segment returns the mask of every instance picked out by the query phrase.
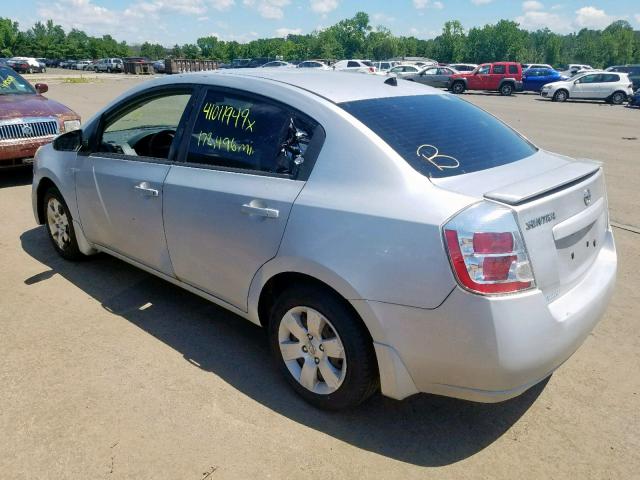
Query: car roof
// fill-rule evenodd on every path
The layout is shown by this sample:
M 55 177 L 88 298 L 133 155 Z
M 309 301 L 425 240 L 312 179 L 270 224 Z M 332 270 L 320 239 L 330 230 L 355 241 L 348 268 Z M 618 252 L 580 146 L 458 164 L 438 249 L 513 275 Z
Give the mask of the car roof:
M 338 103 L 369 99 L 433 94 L 446 95 L 443 91 L 417 83 L 397 79 L 397 87 L 386 83 L 390 78 L 373 75 L 364 75 L 335 71 L 321 71 L 290 69 L 286 70 L 252 69 L 229 69 L 212 72 L 195 72 L 166 77 L 153 81 L 157 85 L 192 82 L 196 83 L 216 85 L 216 76 L 233 76 L 238 78 L 239 82 L 238 88 L 241 88 L 241 80 L 245 78 L 272 83 L 274 82 L 303 90 L 324 98 L 334 103 Z

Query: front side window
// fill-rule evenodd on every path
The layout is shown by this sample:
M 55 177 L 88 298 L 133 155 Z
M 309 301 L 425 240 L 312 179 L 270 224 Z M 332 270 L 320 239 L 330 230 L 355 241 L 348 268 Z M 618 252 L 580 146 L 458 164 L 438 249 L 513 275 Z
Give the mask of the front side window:
M 512 129 L 495 118 L 472 104 L 452 95 L 419 95 L 401 97 L 379 98 L 341 103 L 341 107 L 364 124 L 382 139 L 414 168 L 425 176 L 437 178 L 453 176 L 486 169 L 515 162 L 536 153 L 537 149 Z M 456 125 L 456 129 L 451 129 L 451 125 Z
M 304 156 L 314 134 L 317 124 L 285 107 L 265 99 L 233 92 L 210 90 L 196 113 L 197 117 L 189 139 L 188 162 L 196 164 L 264 172 L 275 174 L 294 175 Z
M 430 69 L 426 69 L 424 72 L 425 75 L 435 75 L 438 73 L 438 69 L 436 68 L 428 68 Z
M 483 65 L 478 68 L 478 74 L 488 74 L 490 71 L 491 66 L 489 65 Z
M 578 83 L 597 83 L 599 80 L 600 75 L 585 75 L 578 80 Z
M 360 67 L 360 64 L 358 62 L 352 61 L 350 61 L 347 63 L 347 67 Z
M 107 121 L 104 128 L 101 141 L 98 146 L 98 151 L 133 156 L 149 157 L 167 159 L 181 119 L 191 97 L 190 93 L 182 92 L 153 97 L 132 108 L 126 109 Z
M 0 67 L 0 95 L 15 94 L 34 94 L 36 93 L 32 86 L 21 76 L 11 69 L 3 67 Z

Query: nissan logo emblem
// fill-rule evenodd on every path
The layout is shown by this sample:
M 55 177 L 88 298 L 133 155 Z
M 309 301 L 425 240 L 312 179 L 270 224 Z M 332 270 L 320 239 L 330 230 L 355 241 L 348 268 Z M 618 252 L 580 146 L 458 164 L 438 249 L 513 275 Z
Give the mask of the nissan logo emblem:
M 584 202 L 585 205 L 588 206 L 590 205 L 592 199 L 590 189 L 585 189 L 583 198 Z

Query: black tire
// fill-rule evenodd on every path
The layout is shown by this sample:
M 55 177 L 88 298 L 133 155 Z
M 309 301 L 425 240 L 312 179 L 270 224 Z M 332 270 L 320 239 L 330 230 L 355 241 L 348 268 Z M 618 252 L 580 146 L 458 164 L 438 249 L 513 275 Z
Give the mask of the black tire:
M 565 102 L 568 98 L 568 92 L 565 90 L 559 90 L 557 91 L 556 91 L 552 98 L 552 101 L 557 102 Z
M 500 94 L 503 96 L 511 96 L 514 90 L 513 84 L 509 83 L 504 83 L 500 88 Z
M 466 88 L 464 82 L 463 82 L 458 81 L 453 83 L 451 87 L 451 91 L 455 94 L 461 94 L 465 92 Z
M 68 260 L 73 261 L 83 260 L 87 258 L 79 249 L 75 234 L 73 223 L 73 219 L 67 205 L 58 189 L 54 187 L 50 187 L 44 194 L 42 207 L 44 214 L 44 218 L 48 236 L 54 248 L 60 256 Z M 49 205 L 52 200 L 57 201 L 62 211 L 66 216 L 68 225 L 67 230 L 68 241 L 63 241 L 63 246 L 59 245 L 55 238 L 51 228 L 48 209 Z
M 610 98 L 611 103 L 615 105 L 620 105 L 624 103 L 627 99 L 627 95 L 623 92 L 619 91 L 615 92 L 614 92 Z
M 326 410 L 338 410 L 355 407 L 369 398 L 379 387 L 379 378 L 376 358 L 371 337 L 361 321 L 351 309 L 346 301 L 330 290 L 311 285 L 299 285 L 284 291 L 276 300 L 270 314 L 268 333 L 272 355 L 288 382 L 301 397 L 314 406 Z M 318 394 L 306 388 L 295 378 L 286 365 L 280 350 L 279 332 L 280 324 L 288 312 L 297 307 L 306 307 L 317 311 L 331 323 L 343 345 L 346 368 L 342 382 L 336 390 L 328 394 Z

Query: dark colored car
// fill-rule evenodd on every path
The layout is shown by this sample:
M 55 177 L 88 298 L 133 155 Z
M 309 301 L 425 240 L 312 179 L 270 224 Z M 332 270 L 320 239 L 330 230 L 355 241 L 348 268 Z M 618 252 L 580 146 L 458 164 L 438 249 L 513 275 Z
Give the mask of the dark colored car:
M 554 69 L 544 68 L 530 68 L 523 73 L 523 91 L 540 92 L 543 86 L 546 84 L 569 79 Z
M 438 88 L 447 88 L 449 84 L 449 80 L 451 76 L 457 74 L 458 72 L 452 68 L 439 66 L 423 68 L 419 73 L 405 76 L 404 79 Z
M 633 89 L 640 89 L 640 65 L 636 64 L 637 65 L 612 66 L 606 69 L 606 71 L 614 72 L 629 73 L 629 78 L 633 83 Z
M 29 164 L 39 147 L 50 142 L 59 134 L 80 128 L 80 116 L 65 106 L 41 95 L 49 90 L 47 85 L 39 83 L 33 86 L 12 69 L 5 67 L 0 67 L 0 168 L 19 166 Z
M 502 96 L 510 96 L 513 92 L 522 90 L 522 67 L 520 63 L 512 62 L 498 62 L 479 65 L 472 73 L 459 73 L 450 77 L 448 88 L 455 94 L 461 94 L 468 90 L 498 91 Z
M 634 95 L 630 96 L 629 99 L 629 105 L 631 106 L 635 106 L 640 107 L 640 87 L 639 89 L 635 91 Z
M 17 60 L 11 59 L 6 61 L 6 66 L 18 73 L 28 73 L 30 68 L 31 68 L 27 60 Z

